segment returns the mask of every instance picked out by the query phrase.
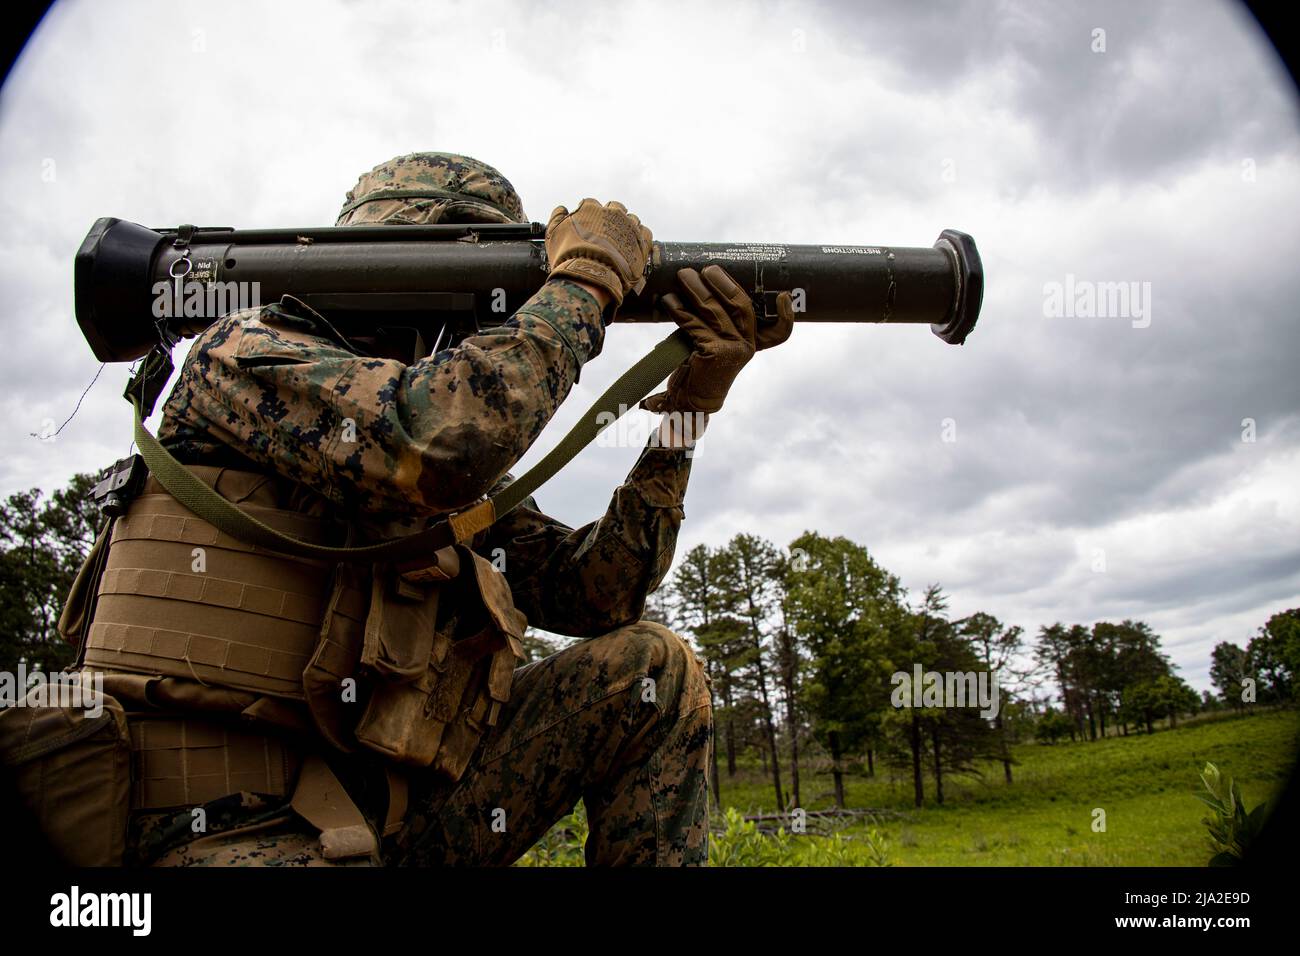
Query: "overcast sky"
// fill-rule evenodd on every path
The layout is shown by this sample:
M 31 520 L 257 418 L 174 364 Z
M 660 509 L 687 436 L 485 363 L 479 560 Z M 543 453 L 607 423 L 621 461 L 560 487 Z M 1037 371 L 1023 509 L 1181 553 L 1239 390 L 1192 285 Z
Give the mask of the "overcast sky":
M 807 528 L 862 542 L 915 594 L 935 580 L 949 592 L 954 615 L 983 610 L 1035 633 L 1041 624 L 1135 617 L 1151 623 L 1192 685 L 1208 688 L 1208 652 L 1218 640 L 1244 642 L 1271 613 L 1300 604 L 1300 269 L 1300 155 L 1294 87 L 1251 17 L 1234 3 L 656 3 L 545 5 L 534 3 L 58 3 L 47 15 L 0 94 L 0 382 L 0 493 L 57 485 L 127 454 L 131 441 L 124 366 L 109 366 L 56 441 L 29 436 L 66 418 L 99 367 L 73 321 L 72 258 L 90 223 L 105 214 L 152 225 L 284 226 L 329 223 L 359 173 L 396 154 L 429 148 L 465 152 L 498 166 L 516 185 L 533 220 L 587 195 L 624 201 L 661 239 L 928 246 L 948 226 L 972 233 L 983 255 L 987 284 L 980 326 L 963 348 L 947 346 L 921 326 L 799 326 L 788 344 L 753 361 L 708 431 L 694 468 L 679 552 L 749 530 L 784 545 Z M 591 447 L 538 497 L 546 510 L 575 526 L 595 518 L 638 454 L 635 447 Z M 588 403 L 665 330 L 618 326 L 524 466 L 550 446 Z M 1146 316 L 1051 317 L 1045 288 L 1077 282 L 1134 282 L 1151 291 Z

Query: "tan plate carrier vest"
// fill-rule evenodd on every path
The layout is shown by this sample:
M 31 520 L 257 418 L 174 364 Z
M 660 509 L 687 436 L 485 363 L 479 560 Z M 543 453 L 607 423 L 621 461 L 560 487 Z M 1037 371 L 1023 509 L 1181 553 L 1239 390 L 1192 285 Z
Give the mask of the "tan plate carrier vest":
M 126 709 L 132 755 L 130 805 L 134 812 L 185 809 L 239 791 L 292 797 L 292 807 L 322 830 L 322 846 L 333 841 L 337 855 L 374 853 L 376 847 L 354 837 L 365 820 L 344 794 L 342 810 L 321 788 L 342 789 L 320 756 L 324 751 L 353 752 L 362 748 L 381 754 L 391 766 L 421 767 L 454 781 L 462 775 L 483 733 L 496 722 L 522 651 L 525 616 L 514 607 L 505 577 L 466 547 L 446 548 L 428 570 L 402 575 L 385 565 L 357 567 L 282 556 L 237 541 L 186 509 L 151 477 L 125 514 L 114 522 L 84 649 L 85 670 L 105 674 L 105 690 Z M 256 473 L 192 466 L 195 475 L 245 511 L 281 532 L 321 544 L 338 525 L 285 505 L 287 482 Z M 373 828 L 387 834 L 401 827 L 405 782 L 391 771 L 388 818 Z

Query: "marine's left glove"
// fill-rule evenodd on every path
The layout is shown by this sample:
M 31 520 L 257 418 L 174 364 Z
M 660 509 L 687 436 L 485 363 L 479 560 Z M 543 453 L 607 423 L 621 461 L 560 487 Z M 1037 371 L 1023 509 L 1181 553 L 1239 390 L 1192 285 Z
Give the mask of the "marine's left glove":
M 660 304 L 692 339 L 695 349 L 688 359 L 670 375 L 666 391 L 648 397 L 640 404 L 652 412 L 714 412 L 719 410 L 733 381 L 757 351 L 780 344 L 791 335 L 794 318 L 791 294 L 783 291 L 777 298 L 777 321 L 759 330 L 749 294 L 718 265 L 709 265 L 701 272 L 688 268 L 679 269 L 677 276 L 686 298 L 670 293 L 660 298 Z
M 565 277 L 599 286 L 609 292 L 616 309 L 629 291 L 640 291 L 645 285 L 644 273 L 651 252 L 652 232 L 620 203 L 610 202 L 602 205 L 595 199 L 586 198 L 572 214 L 562 205 L 555 209 L 548 224 L 545 243 L 551 278 Z

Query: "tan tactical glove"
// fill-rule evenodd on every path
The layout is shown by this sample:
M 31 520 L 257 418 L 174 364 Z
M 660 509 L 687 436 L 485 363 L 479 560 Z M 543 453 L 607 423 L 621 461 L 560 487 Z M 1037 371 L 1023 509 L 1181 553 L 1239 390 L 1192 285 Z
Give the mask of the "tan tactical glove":
M 548 224 L 545 243 L 551 278 L 566 277 L 600 286 L 609 292 L 616 308 L 629 290 L 641 291 L 645 283 L 644 272 L 651 251 L 652 233 L 619 202 L 610 202 L 602 206 L 596 199 L 586 198 L 572 214 L 562 205 L 555 209 Z
M 750 297 L 719 265 L 709 265 L 701 273 L 689 268 L 679 270 L 677 277 L 686 294 L 686 302 L 673 293 L 663 296 L 659 303 L 694 341 L 695 351 L 669 378 L 667 390 L 644 399 L 641 406 L 653 412 L 714 412 L 720 409 L 731 384 L 756 351 L 780 344 L 790 337 L 794 319 L 791 297 L 787 291 L 777 296 L 778 320 L 759 331 Z

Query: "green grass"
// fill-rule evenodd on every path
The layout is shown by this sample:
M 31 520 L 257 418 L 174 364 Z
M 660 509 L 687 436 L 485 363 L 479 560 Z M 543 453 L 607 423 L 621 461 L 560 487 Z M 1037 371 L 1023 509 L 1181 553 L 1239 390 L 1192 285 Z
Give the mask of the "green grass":
M 878 767 L 876 778 L 846 777 L 846 805 L 906 812 L 908 820 L 886 819 L 875 824 L 888 843 L 892 865 L 1120 865 L 1203 866 L 1211 855 L 1202 819 L 1207 813 L 1195 796 L 1201 785 L 1198 775 L 1208 760 L 1237 780 L 1249 808 L 1275 794 L 1285 782 L 1297 750 L 1299 722 L 1295 711 L 1284 710 L 1200 722 L 1147 736 L 1112 737 L 1092 743 L 1026 744 L 1013 747 L 1015 783 L 1005 784 L 1000 764 L 985 765 L 982 776 L 946 779 L 944 806 L 935 806 L 932 777 L 926 776 L 926 807 L 914 809 L 910 778 Z M 722 805 L 750 813 L 774 808 L 771 782 L 759 768 L 743 768 L 731 779 L 723 766 L 721 784 Z M 805 809 L 832 808 L 831 777 L 804 770 L 801 790 Z M 867 863 L 867 849 L 857 845 L 867 830 L 866 822 L 844 828 L 853 861 Z M 1105 810 L 1105 832 L 1093 831 L 1094 809 Z
M 933 779 L 926 775 L 926 807 L 915 809 L 909 774 L 879 768 L 876 777 L 846 776 L 846 806 L 891 811 L 876 821 L 861 820 L 839 830 L 833 838 L 784 833 L 763 837 L 741 815 L 774 810 L 770 778 L 757 766 L 742 766 L 734 777 L 721 776 L 722 812 L 713 822 L 726 828 L 710 844 L 714 864 L 755 866 L 848 865 L 938 866 L 1205 866 L 1213 853 L 1203 821 L 1208 811 L 1195 795 L 1201 789 L 1200 772 L 1208 761 L 1236 780 L 1248 808 L 1273 797 L 1285 783 L 1300 744 L 1300 723 L 1294 710 L 1272 710 L 1244 716 L 1225 713 L 1180 723 L 1179 728 L 1089 742 L 1013 746 L 1014 784 L 1005 784 L 1000 763 L 988 763 L 979 776 L 947 778 L 944 806 L 934 804 Z M 576 812 L 558 823 L 518 865 L 580 866 L 587 824 L 580 804 Z M 803 808 L 810 810 L 833 808 L 830 776 L 802 768 Z M 1105 831 L 1094 831 L 1094 810 L 1105 811 Z

